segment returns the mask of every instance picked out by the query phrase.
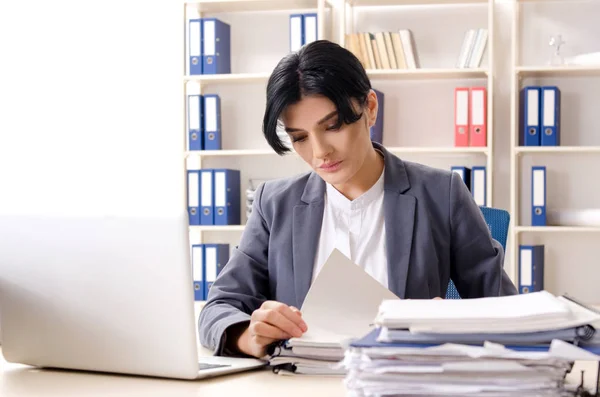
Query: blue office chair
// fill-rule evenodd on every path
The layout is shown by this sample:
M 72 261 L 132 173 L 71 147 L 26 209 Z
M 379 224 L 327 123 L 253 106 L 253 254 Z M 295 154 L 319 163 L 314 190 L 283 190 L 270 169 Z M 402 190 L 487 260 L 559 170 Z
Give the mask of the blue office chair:
M 492 237 L 500 243 L 505 251 L 506 249 L 506 245 L 510 220 L 510 214 L 505 210 L 482 206 L 480 208 L 483 214 L 485 220 L 491 232 Z M 450 280 L 447 291 L 446 299 L 459 299 L 461 298 L 453 282 Z

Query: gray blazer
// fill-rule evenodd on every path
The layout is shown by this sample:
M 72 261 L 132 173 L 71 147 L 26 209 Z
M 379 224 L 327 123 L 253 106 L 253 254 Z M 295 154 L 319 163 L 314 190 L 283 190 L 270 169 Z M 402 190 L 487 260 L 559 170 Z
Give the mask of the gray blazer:
M 468 298 L 516 294 L 517 290 L 503 270 L 504 253 L 501 245 L 493 239 L 481 212 L 459 175 L 455 173 L 401 160 L 378 144 L 373 144 L 385 155 L 384 188 L 384 208 L 389 289 L 400 298 L 425 299 L 445 296 L 449 280 L 453 280 L 461 297 Z M 227 327 L 250 320 L 250 314 L 266 300 L 275 300 L 300 308 L 310 286 L 324 208 L 325 183 L 314 171 L 294 177 L 266 182 L 257 189 L 252 211 L 239 244 L 210 290 L 206 304 L 199 317 L 200 343 L 220 355 L 233 354 L 224 349 Z

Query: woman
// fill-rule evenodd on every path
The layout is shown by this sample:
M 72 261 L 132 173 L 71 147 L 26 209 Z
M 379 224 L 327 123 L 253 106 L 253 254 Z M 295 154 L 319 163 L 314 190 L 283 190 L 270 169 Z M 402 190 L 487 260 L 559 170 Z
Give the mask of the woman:
M 316 41 L 281 59 L 268 81 L 263 130 L 268 143 L 280 155 L 288 150 L 277 135 L 277 126 L 282 123 L 298 155 L 312 167 L 312 172 L 263 184 L 256 191 L 253 210 L 238 247 L 212 287 L 199 319 L 200 342 L 220 355 L 263 356 L 268 345 L 278 340 L 301 336 L 311 324 L 305 324 L 299 311 L 309 287 L 333 249 L 338 248 L 373 277 L 401 298 L 426 299 L 444 296 L 451 277 L 461 296 L 467 298 L 516 294 L 516 289 L 503 270 L 503 251 L 501 245 L 492 238 L 481 213 L 466 186 L 457 174 L 401 160 L 376 143 L 371 143 L 369 128 L 374 125 L 378 110 L 377 99 L 366 73 L 358 59 L 349 51 L 329 41 Z

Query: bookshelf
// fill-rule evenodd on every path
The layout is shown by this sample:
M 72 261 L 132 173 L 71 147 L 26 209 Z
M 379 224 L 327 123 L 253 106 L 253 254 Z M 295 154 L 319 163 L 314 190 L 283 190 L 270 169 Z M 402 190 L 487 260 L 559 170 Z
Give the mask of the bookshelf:
M 409 161 L 414 161 L 449 170 L 451 166 L 486 166 L 486 189 L 487 205 L 493 206 L 494 78 L 493 56 L 494 50 L 494 0 L 331 0 L 231 0 L 227 1 L 199 0 L 184 2 L 185 44 L 185 68 L 182 74 L 184 89 L 183 114 L 186 145 L 181 152 L 187 169 L 230 168 L 241 170 L 242 224 L 222 226 L 189 226 L 191 243 L 229 243 L 231 248 L 237 245 L 245 224 L 245 192 L 250 180 L 261 180 L 294 175 L 311 169 L 295 153 L 278 157 L 263 138 L 261 128 L 265 102 L 264 90 L 272 68 L 289 50 L 289 14 L 303 12 L 318 13 L 318 38 L 332 40 L 345 47 L 345 35 L 359 29 L 412 29 L 421 60 L 419 67 L 414 69 L 366 69 L 374 87 L 386 94 L 383 144 L 391 152 Z M 231 25 L 232 73 L 216 75 L 191 75 L 189 71 L 187 43 L 187 20 L 201 17 L 217 17 Z M 454 88 L 459 86 L 485 86 L 487 91 L 487 145 L 482 147 L 454 147 Z M 221 98 L 223 150 L 208 150 L 190 151 L 187 145 L 187 94 L 218 93 Z M 477 67 L 461 68 L 456 67 L 466 28 L 487 28 L 489 34 L 482 62 Z M 447 20 L 450 27 L 445 32 L 435 32 Z M 268 46 L 259 44 L 268 41 Z
M 510 277 L 518 285 L 519 244 L 544 244 L 546 252 L 544 264 L 545 288 L 554 294 L 570 293 L 590 302 L 600 302 L 596 287 L 590 280 L 600 279 L 600 270 L 591 263 L 598 240 L 599 226 L 553 225 L 549 217 L 546 226 L 531 226 L 531 166 L 546 166 L 546 210 L 600 208 L 600 193 L 592 184 L 586 183 L 585 171 L 594 173 L 600 165 L 600 136 L 597 132 L 600 126 L 595 120 L 597 113 L 594 104 L 597 100 L 597 88 L 600 84 L 600 66 L 569 64 L 567 57 L 580 53 L 596 51 L 596 47 L 584 39 L 598 33 L 594 23 L 584 17 L 600 11 L 600 3 L 592 1 L 562 1 L 516 0 L 512 9 L 513 30 L 511 34 L 510 135 L 510 199 L 511 225 L 509 242 L 511 270 Z M 521 146 L 520 135 L 521 89 L 528 85 L 557 85 L 561 91 L 560 122 L 560 146 Z M 566 55 L 564 64 L 553 64 L 549 61 L 552 51 L 549 45 L 549 38 L 557 34 L 566 35 L 566 43 L 561 52 Z M 534 32 L 528 28 L 533 24 L 539 28 Z

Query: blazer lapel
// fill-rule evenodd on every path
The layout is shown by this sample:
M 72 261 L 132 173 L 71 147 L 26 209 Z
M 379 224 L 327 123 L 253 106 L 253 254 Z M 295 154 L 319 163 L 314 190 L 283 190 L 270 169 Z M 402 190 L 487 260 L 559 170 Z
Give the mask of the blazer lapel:
M 384 213 L 386 233 L 386 246 L 388 277 L 388 288 L 400 298 L 405 298 L 413 237 L 415 219 L 416 200 L 413 196 L 402 194 L 410 188 L 410 183 L 403 162 L 380 145 L 373 143 L 376 147 L 384 153 L 385 162 L 384 187 Z
M 384 207 L 386 234 L 387 261 L 388 275 L 388 288 L 403 300 L 405 297 L 409 266 L 413 235 L 414 220 L 416 201 L 414 197 L 410 196 L 402 195 L 392 191 L 385 191 L 384 200 Z
M 294 207 L 293 216 L 292 250 L 294 277 L 294 284 L 297 302 L 297 308 L 301 308 L 305 297 L 310 287 L 313 273 L 314 262 L 318 245 L 321 229 L 324 210 L 324 205 L 325 183 L 317 174 L 312 173 L 309 177 L 301 199 L 304 202 Z

